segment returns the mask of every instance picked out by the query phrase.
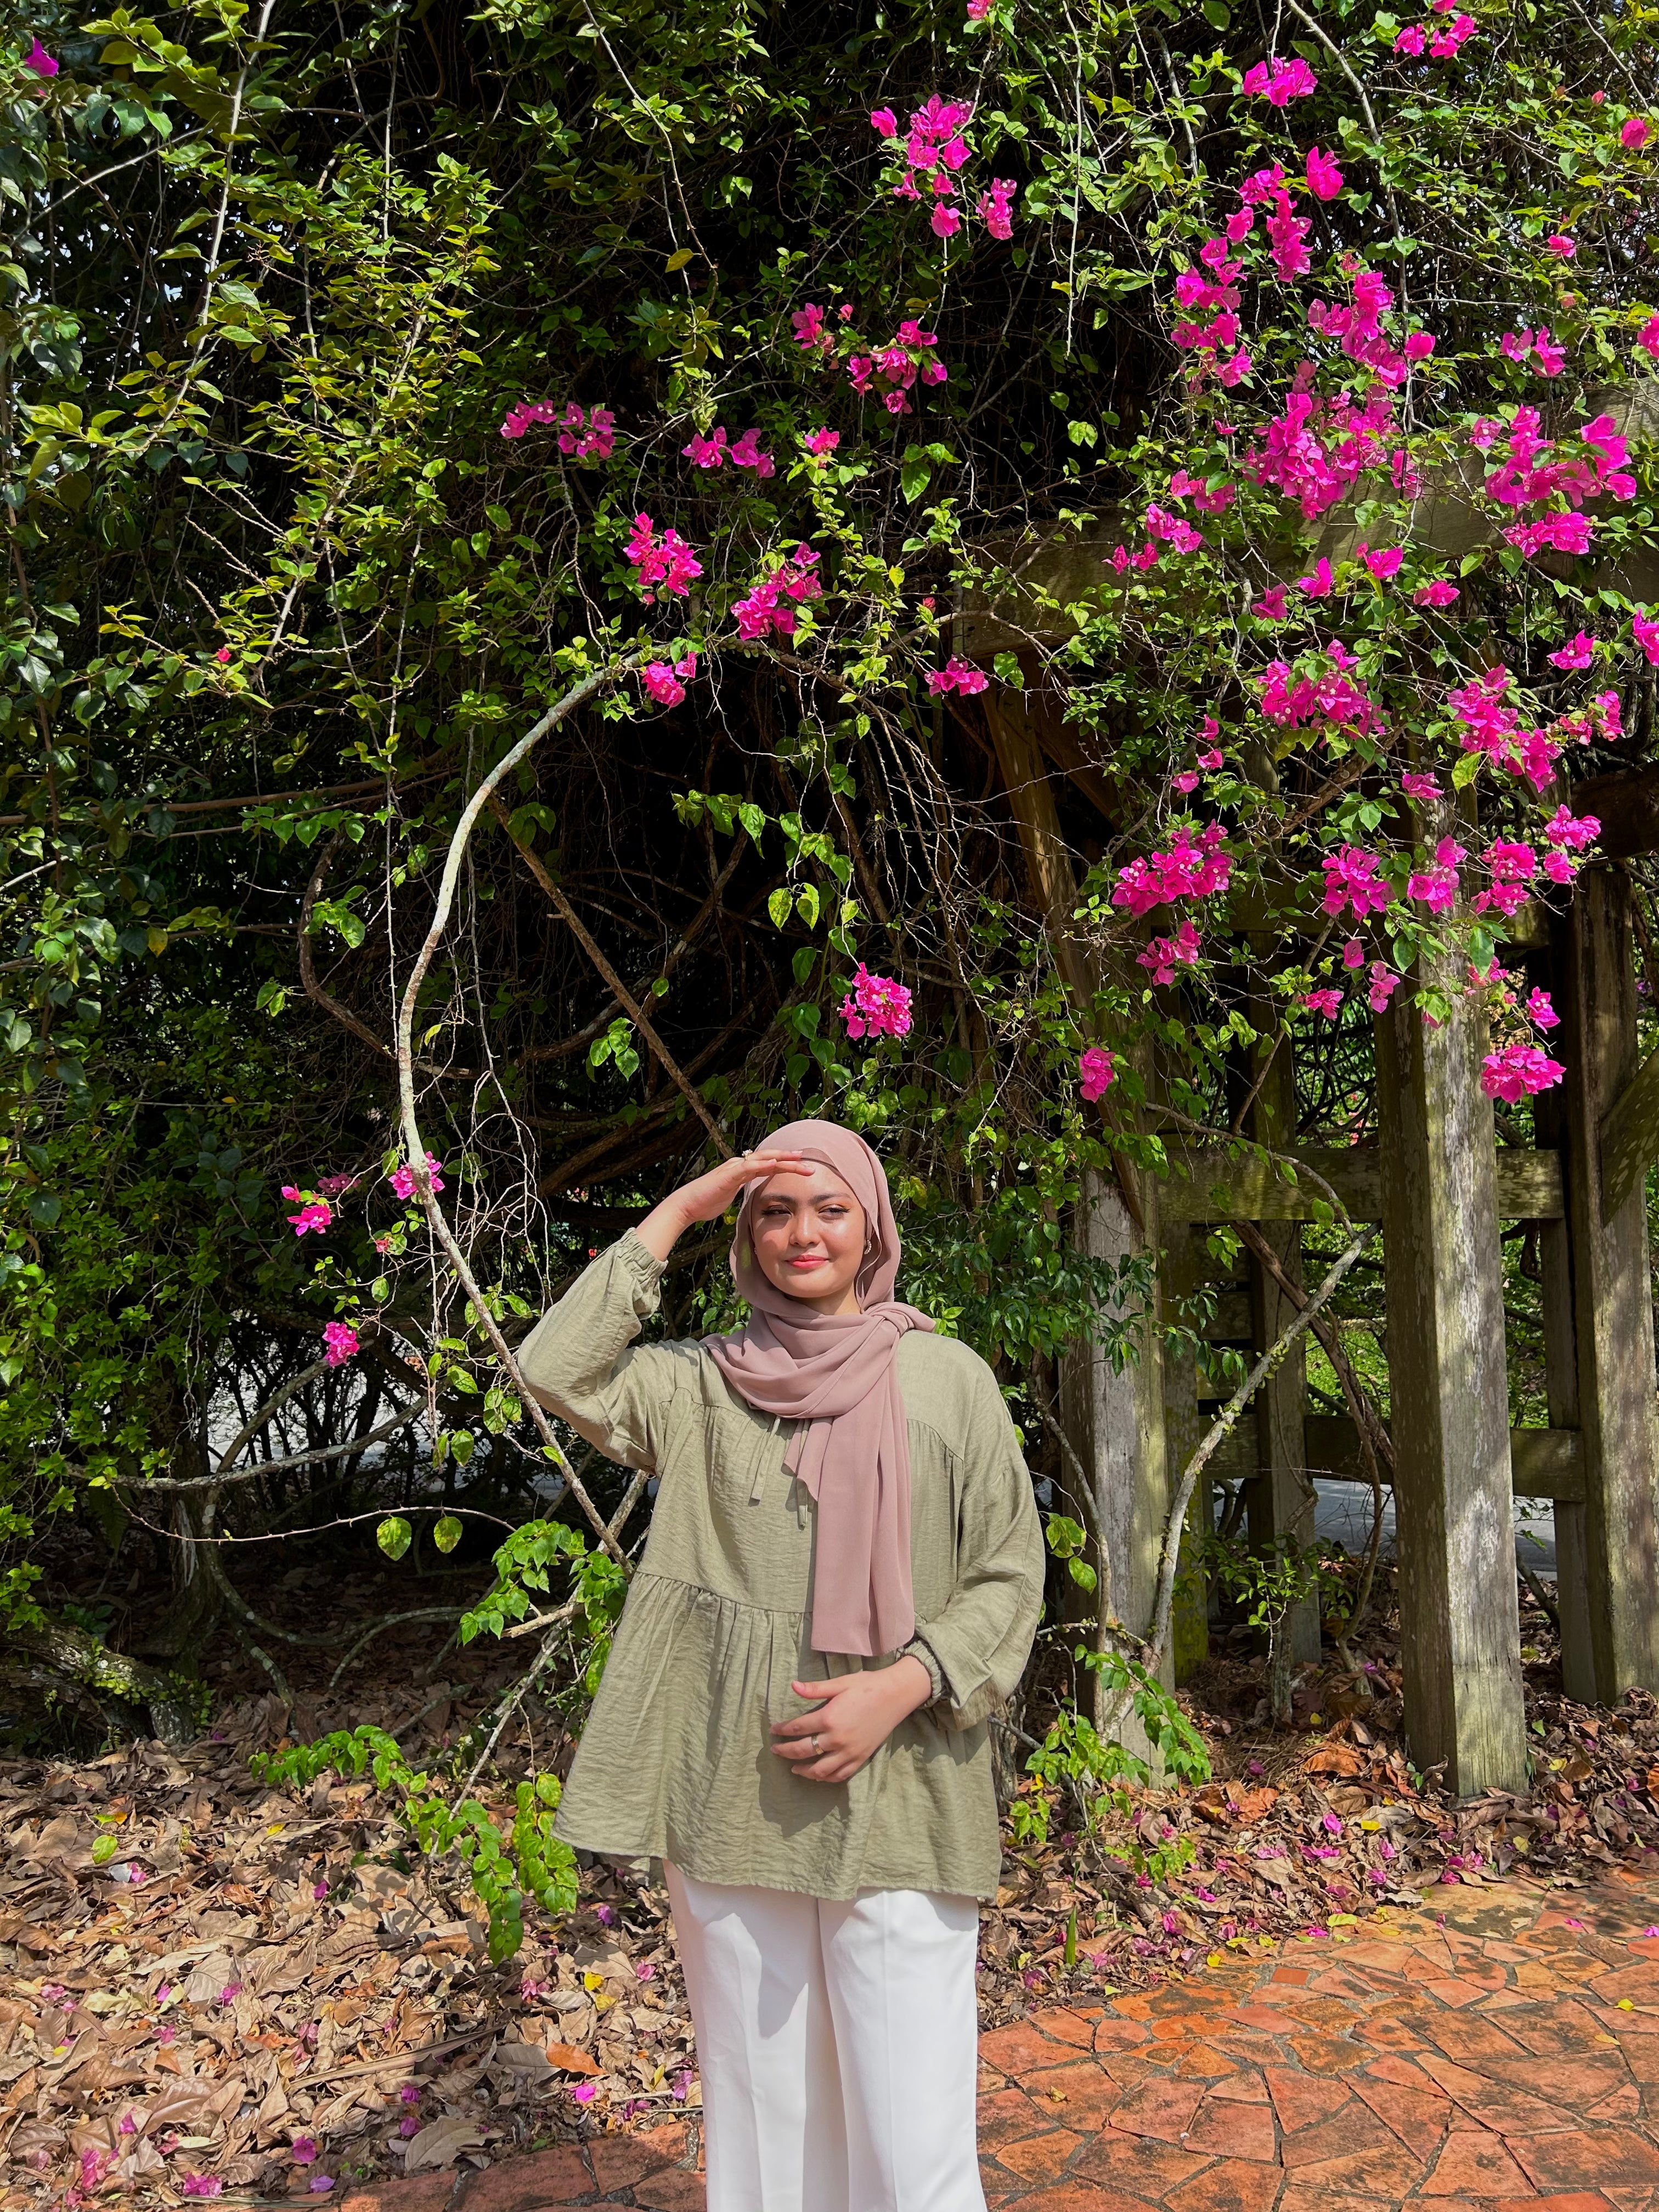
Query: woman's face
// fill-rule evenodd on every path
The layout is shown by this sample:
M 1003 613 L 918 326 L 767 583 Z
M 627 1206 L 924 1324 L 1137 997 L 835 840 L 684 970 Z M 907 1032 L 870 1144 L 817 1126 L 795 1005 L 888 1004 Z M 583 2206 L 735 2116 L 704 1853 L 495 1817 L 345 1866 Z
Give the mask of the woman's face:
M 865 1256 L 866 1228 L 865 1212 L 840 1177 L 825 1164 L 808 1162 L 811 1176 L 794 1171 L 774 1176 L 757 1194 L 750 1216 L 757 1261 L 769 1281 L 787 1294 L 827 1315 L 859 1311 L 853 1287 Z

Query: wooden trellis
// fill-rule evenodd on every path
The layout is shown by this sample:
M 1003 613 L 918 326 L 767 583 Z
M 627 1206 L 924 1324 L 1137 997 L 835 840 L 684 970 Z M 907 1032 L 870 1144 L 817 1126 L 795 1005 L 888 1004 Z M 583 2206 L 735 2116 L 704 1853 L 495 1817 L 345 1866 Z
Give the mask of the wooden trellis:
M 1565 1689 L 1575 1698 L 1609 1703 L 1633 1685 L 1659 1689 L 1659 1504 L 1656 1504 L 1655 1357 L 1644 1168 L 1659 1150 L 1659 1054 L 1638 1073 L 1630 884 L 1616 864 L 1586 868 L 1565 915 L 1521 948 L 1532 980 L 1549 986 L 1562 1021 L 1551 1048 L 1568 1070 L 1561 1088 L 1538 1099 L 1536 1149 L 1500 1146 L 1479 1077 L 1488 1040 L 1480 1007 L 1459 997 L 1443 1025 L 1426 1025 L 1404 991 L 1376 1024 L 1378 1136 L 1375 1146 L 1299 1154 L 1336 1191 L 1352 1218 L 1382 1224 L 1407 1735 L 1419 1766 L 1440 1765 L 1460 1795 L 1524 1785 L 1526 1773 L 1512 1501 L 1516 1492 L 1553 1503 Z M 1066 1361 L 1061 1389 L 1067 1429 L 1093 1481 L 1111 1611 L 1137 1631 L 1149 1616 L 1168 1498 L 1203 1425 L 1197 1360 L 1168 1356 L 1150 1330 L 1139 1363 L 1115 1376 L 1097 1352 L 1081 1346 Z M 1205 1223 L 1224 1219 L 1258 1222 L 1293 1283 L 1314 1186 L 1282 1180 L 1268 1162 L 1170 1147 L 1174 1175 L 1091 1180 L 1080 1212 L 1079 1240 L 1101 1258 L 1161 1251 L 1161 1286 L 1171 1307 L 1203 1279 Z M 1288 1362 L 1212 1468 L 1247 1485 L 1250 1542 L 1311 1534 L 1310 1469 L 1358 1476 L 1358 1442 L 1350 1421 L 1307 1414 L 1302 1362 Z M 1049 783 L 1050 766 L 1079 781 L 1065 731 L 1040 700 L 989 699 L 986 715 L 1035 891 L 1079 1004 L 1091 996 L 1085 953 L 1072 933 L 1076 885 Z M 1510 1425 L 1499 1234 L 1504 1220 L 1537 1224 L 1547 1355 L 1547 1427 Z M 1284 1291 L 1252 1257 L 1241 1278 L 1222 1285 L 1212 1337 L 1261 1348 L 1279 1333 Z M 1294 1150 L 1288 1066 L 1255 1100 L 1249 1133 L 1279 1151 Z M 1287 1625 L 1297 1656 L 1316 1656 L 1319 1629 L 1311 1605 Z M 1186 1623 L 1188 1654 L 1204 1634 L 1201 1618 Z

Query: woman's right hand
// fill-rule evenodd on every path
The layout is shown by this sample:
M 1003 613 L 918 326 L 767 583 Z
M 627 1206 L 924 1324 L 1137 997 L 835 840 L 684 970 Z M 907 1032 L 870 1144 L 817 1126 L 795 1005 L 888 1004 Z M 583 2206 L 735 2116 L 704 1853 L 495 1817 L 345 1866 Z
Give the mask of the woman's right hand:
M 762 1149 L 744 1153 L 687 1182 L 653 1209 L 635 1231 L 659 1260 L 666 1261 L 678 1236 L 690 1224 L 720 1218 L 732 1206 L 745 1184 L 782 1172 L 813 1173 L 813 1165 L 799 1152 Z

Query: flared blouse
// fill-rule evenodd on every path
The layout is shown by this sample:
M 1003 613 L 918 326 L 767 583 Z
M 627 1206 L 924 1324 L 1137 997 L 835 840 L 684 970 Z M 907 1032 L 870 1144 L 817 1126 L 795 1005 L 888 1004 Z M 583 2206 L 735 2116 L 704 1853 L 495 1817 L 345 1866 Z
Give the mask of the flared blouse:
M 592 1261 L 525 1341 L 519 1364 L 535 1396 L 608 1458 L 659 1477 L 652 1522 L 553 1825 L 564 1842 L 596 1854 L 664 1858 L 710 1883 L 769 1887 L 846 1902 L 863 1888 L 902 1888 L 993 1898 L 1001 1860 L 988 1725 L 1024 1673 L 1041 1611 L 1045 1551 L 1033 1490 L 1012 1421 L 991 1370 L 967 1346 L 937 1334 L 909 1332 L 896 1349 L 911 1460 L 911 1562 L 917 1631 L 905 1648 L 927 1666 L 933 1693 L 846 1784 L 807 1781 L 771 1749 L 770 1725 L 812 1710 L 789 1686 L 896 1661 L 820 1653 L 811 1648 L 810 1597 L 817 1506 L 782 1463 L 796 1425 L 757 1413 L 735 1394 L 699 1340 L 636 1341 L 658 1305 L 662 1265 L 631 1231 Z

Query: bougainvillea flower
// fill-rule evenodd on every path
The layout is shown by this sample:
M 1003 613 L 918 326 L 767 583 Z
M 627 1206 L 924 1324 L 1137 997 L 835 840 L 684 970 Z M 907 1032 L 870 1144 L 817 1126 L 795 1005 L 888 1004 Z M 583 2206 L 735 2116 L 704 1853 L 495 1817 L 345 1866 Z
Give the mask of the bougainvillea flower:
M 1337 1017 L 1343 1002 L 1343 993 L 1337 988 L 1325 988 L 1312 991 L 1304 995 L 1300 1002 L 1305 1007 L 1328 1019 Z
M 1565 1066 L 1548 1057 L 1540 1047 L 1516 1042 L 1488 1055 L 1482 1065 L 1481 1086 L 1486 1096 L 1512 1103 L 1559 1085 L 1565 1073 Z
M 927 690 L 935 697 L 943 697 L 954 691 L 969 696 L 988 690 L 989 679 L 985 672 L 971 665 L 953 654 L 944 669 L 929 672 L 926 678 Z
M 1328 854 L 1322 862 L 1325 877 L 1322 910 L 1328 916 L 1339 916 L 1351 909 L 1357 920 L 1363 920 L 1368 914 L 1385 912 L 1393 897 L 1392 888 L 1382 874 L 1380 855 L 1345 843 L 1334 854 Z
M 1436 915 L 1446 913 L 1455 902 L 1458 887 L 1457 866 L 1467 855 L 1465 849 L 1449 836 L 1441 840 L 1436 848 L 1434 866 L 1412 874 L 1408 884 L 1408 896 L 1421 901 Z
M 1583 850 L 1599 836 L 1601 823 L 1599 817 L 1588 815 L 1582 817 L 1573 815 L 1565 803 L 1562 803 L 1544 827 L 1543 835 L 1551 846 L 1574 850 Z
M 695 432 L 690 442 L 682 449 L 683 456 L 691 460 L 694 465 L 705 470 L 718 469 L 726 460 L 728 434 L 723 427 L 716 426 L 708 438 Z
M 46 50 L 36 35 L 33 39 L 30 52 L 23 58 L 23 66 L 42 79 L 49 79 L 59 73 L 60 63 Z
M 1650 665 L 1659 665 L 1659 619 L 1649 619 L 1644 609 L 1638 609 L 1632 615 L 1632 634 L 1634 641 L 1641 648 Z
M 1421 27 L 1411 26 L 1400 31 L 1394 43 L 1394 52 L 1414 57 L 1422 56 L 1426 44 L 1426 33 Z
M 281 1194 L 286 1200 L 302 1202 L 301 1211 L 286 1217 L 296 1237 L 301 1237 L 307 1233 L 323 1234 L 331 1225 L 333 1218 L 332 1209 L 325 1200 L 320 1198 L 308 1199 L 307 1194 L 296 1187 L 283 1186 Z
M 1370 550 L 1362 545 L 1359 550 L 1360 556 L 1370 573 L 1379 580 L 1389 581 L 1395 576 L 1404 559 L 1404 550 L 1401 548 Z
M 1526 1001 L 1526 1010 L 1529 1018 L 1538 1028 L 1547 1032 L 1559 1024 L 1560 1018 L 1554 1009 L 1550 994 L 1541 987 L 1535 987 Z
M 331 1367 L 339 1366 L 356 1355 L 359 1349 L 359 1338 L 357 1330 L 349 1323 L 333 1322 L 325 1325 L 324 1331 L 327 1364 Z
M 827 459 L 840 445 L 840 433 L 828 428 L 821 428 L 806 434 L 803 441 L 808 453 L 817 459 Z
M 520 439 L 533 422 L 551 423 L 558 420 L 558 410 L 544 402 L 520 401 L 513 406 L 499 427 L 499 435 L 510 440 Z
M 1410 770 L 1401 775 L 1401 790 L 1410 798 L 1423 799 L 1437 799 L 1443 795 L 1441 785 L 1432 774 Z
M 1419 587 L 1413 594 L 1414 604 L 1441 610 L 1454 604 L 1460 596 L 1459 587 L 1443 580 L 1436 580 Z
M 319 2154 L 319 2148 L 315 2140 L 308 2136 L 301 2136 L 294 2139 L 290 2146 L 290 2154 L 295 2163 L 304 2165 L 315 2163 Z
M 1138 963 L 1150 970 L 1154 987 L 1163 987 L 1172 981 L 1179 964 L 1195 965 L 1201 950 L 1201 936 L 1188 917 L 1182 919 L 1173 938 L 1155 937 L 1137 957 Z
M 840 1012 L 850 1039 L 886 1035 L 899 1038 L 908 1035 L 912 1026 L 912 994 L 896 980 L 873 974 L 860 961 L 856 970 L 853 990 L 843 1001 Z
M 692 548 L 671 527 L 658 540 L 652 517 L 641 512 L 635 517 L 633 530 L 624 550 L 627 560 L 638 569 L 641 585 L 655 588 L 670 596 L 687 596 L 692 581 L 703 573 Z M 643 593 L 648 604 L 655 595 L 649 587 Z
M 681 704 L 685 696 L 685 688 L 668 662 L 654 661 L 646 665 L 641 671 L 641 681 L 649 697 L 659 705 L 671 708 Z
M 1287 586 L 1277 586 L 1259 595 L 1252 611 L 1260 618 L 1275 623 L 1285 620 L 1287 616 Z
M 1546 240 L 1547 247 L 1554 255 L 1560 258 L 1570 259 L 1576 255 L 1576 241 L 1569 236 L 1560 234 L 1552 234 Z
M 896 137 L 898 130 L 897 119 L 893 111 L 885 107 L 871 112 L 869 118 L 872 128 L 884 139 L 891 139 Z
M 1632 117 L 1626 119 L 1621 126 L 1620 133 L 1620 143 L 1626 149 L 1633 151 L 1641 149 L 1646 143 L 1650 134 L 1650 126 L 1645 118 Z
M 1350 969 L 1358 969 L 1364 963 L 1364 948 L 1361 939 L 1354 938 L 1347 940 L 1342 947 L 1341 956 L 1344 967 Z
M 1265 95 L 1272 105 L 1283 109 L 1292 99 L 1308 96 L 1317 89 L 1318 79 L 1306 60 L 1297 56 L 1284 62 L 1276 58 L 1256 64 L 1244 76 L 1242 88 L 1246 96 Z
M 758 478 L 770 477 L 775 473 L 774 458 L 759 447 L 757 441 L 760 434 L 758 428 L 750 428 L 730 447 L 730 458 L 734 467 L 755 470 Z
M 1305 173 L 1308 187 L 1316 198 L 1322 201 L 1329 201 L 1337 197 L 1343 186 L 1343 174 L 1334 156 L 1322 153 L 1316 143 L 1310 149 L 1306 157 Z
M 1590 665 L 1594 658 L 1595 641 L 1589 634 L 1581 629 L 1574 637 L 1560 648 L 1547 656 L 1551 665 L 1561 670 L 1581 670 Z
M 976 212 L 985 222 L 989 234 L 997 240 L 1006 240 L 1011 238 L 1012 227 L 1012 202 L 1018 186 L 1014 181 L 994 178 L 976 202 Z
M 592 458 L 602 461 L 610 458 L 614 444 L 614 416 L 605 407 L 596 405 L 585 421 L 582 407 L 574 404 L 568 404 L 562 422 L 557 443 L 561 452 L 578 459 Z
M 407 1201 L 415 1196 L 416 1186 L 413 1169 L 405 1163 L 394 1170 L 390 1178 L 392 1188 L 400 1200 Z M 430 1187 L 434 1194 L 442 1191 L 445 1187 L 442 1178 L 442 1163 L 428 1151 L 424 1158 Z
M 1115 1076 L 1115 1064 L 1111 1053 L 1100 1046 L 1089 1046 L 1082 1051 L 1079 1060 L 1079 1084 L 1080 1096 L 1085 1103 L 1094 1103 L 1114 1082 Z
M 1399 987 L 1400 978 L 1382 962 L 1374 962 L 1370 969 L 1367 994 L 1368 1004 L 1374 1013 L 1381 1013 L 1385 1011 L 1394 993 Z

